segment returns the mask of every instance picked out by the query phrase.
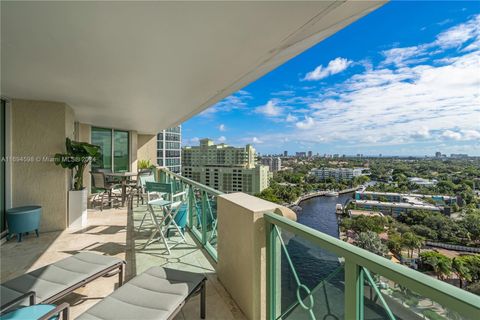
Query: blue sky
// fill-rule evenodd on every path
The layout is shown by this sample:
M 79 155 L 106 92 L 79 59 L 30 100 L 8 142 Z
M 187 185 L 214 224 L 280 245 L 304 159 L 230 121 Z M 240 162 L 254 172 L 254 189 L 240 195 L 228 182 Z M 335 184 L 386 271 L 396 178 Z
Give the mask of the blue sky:
M 198 139 L 206 137 L 235 146 L 252 143 L 261 154 L 312 150 L 321 154 L 412 155 L 431 155 L 436 151 L 480 155 L 480 3 L 475 1 L 466 2 L 409 1 L 389 3 L 308 50 L 183 124 L 183 145 L 198 145 Z

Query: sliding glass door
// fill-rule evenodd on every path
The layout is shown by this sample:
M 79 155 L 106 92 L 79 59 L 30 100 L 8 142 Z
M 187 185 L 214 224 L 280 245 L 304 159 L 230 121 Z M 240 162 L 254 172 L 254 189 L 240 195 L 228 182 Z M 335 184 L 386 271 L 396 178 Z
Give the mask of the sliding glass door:
M 129 133 L 130 132 L 106 128 L 92 127 L 91 136 L 91 144 L 101 146 L 102 157 L 92 164 L 92 169 L 101 169 L 110 170 L 114 172 L 124 172 L 129 170 Z
M 0 175 L 0 233 L 3 237 L 4 232 L 6 229 L 6 221 L 5 217 L 6 203 L 6 145 L 6 140 L 5 136 L 6 132 L 6 122 L 5 118 L 6 112 L 6 102 L 3 100 L 1 100 L 0 115 Z
M 116 172 L 129 171 L 129 135 L 128 131 L 124 131 L 114 130 L 113 134 L 114 140 L 114 160 L 113 158 L 114 171 Z
M 92 169 L 112 169 L 112 129 L 98 128 L 92 127 L 91 136 L 91 144 L 97 145 L 101 147 L 101 157 L 92 163 Z

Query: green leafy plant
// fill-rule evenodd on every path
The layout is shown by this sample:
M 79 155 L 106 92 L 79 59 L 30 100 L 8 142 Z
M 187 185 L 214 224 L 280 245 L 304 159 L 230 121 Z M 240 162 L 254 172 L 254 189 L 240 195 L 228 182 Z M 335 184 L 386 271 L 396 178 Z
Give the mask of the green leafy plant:
M 73 186 L 73 190 L 84 190 L 83 179 L 83 174 L 86 167 L 89 163 L 95 159 L 100 157 L 101 154 L 100 147 L 89 143 L 72 141 L 71 139 L 67 138 L 66 141 L 66 153 L 57 153 L 54 158 L 55 164 L 67 169 L 72 169 L 74 183 Z
M 148 160 L 139 160 L 138 163 L 138 169 L 151 169 L 155 168 L 155 165 L 150 162 L 152 161 Z

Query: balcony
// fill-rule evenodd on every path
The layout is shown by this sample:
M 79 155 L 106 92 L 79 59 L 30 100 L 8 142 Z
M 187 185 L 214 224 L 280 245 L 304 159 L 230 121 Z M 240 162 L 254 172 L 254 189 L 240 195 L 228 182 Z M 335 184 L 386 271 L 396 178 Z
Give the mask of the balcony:
M 1 156 L 34 160 L 1 163 L 1 218 L 6 208 L 35 203 L 43 207 L 39 238 L 28 236 L 22 243 L 6 242 L 1 245 L 1 282 L 82 251 L 90 251 L 127 260 L 125 279 L 129 280 L 151 266 L 163 266 L 205 274 L 207 278 L 207 319 L 420 319 L 429 318 L 480 319 L 480 298 L 294 222 L 294 216 L 287 208 L 241 193 L 224 194 L 167 171 L 158 171 L 157 180 L 170 183 L 187 194 L 188 210 L 186 242 L 175 246 L 169 255 L 161 243 L 145 245 L 149 238 L 151 225 L 137 231 L 147 207 L 131 200 L 131 209 L 89 210 L 88 226 L 79 230 L 70 227 L 67 210 L 71 176 L 69 172 L 49 162 L 50 156 L 64 151 L 66 138 L 93 143 L 93 131 L 106 132 L 104 160 L 112 167 L 137 172 L 139 160 L 157 161 L 157 132 L 178 124 L 249 84 L 281 64 L 382 5 L 382 1 L 284 1 L 254 2 L 250 1 L 190 3 L 180 2 L 1 2 L 2 42 Z M 73 319 L 116 289 L 117 277 L 98 279 L 56 303 L 69 302 Z M 197 296 L 184 306 L 176 319 L 198 319 Z M 112 140 L 117 131 L 123 137 L 122 144 Z M 83 180 L 88 189 L 91 184 L 87 171 Z M 0 232 L 5 232 L 3 219 Z
M 190 232 L 186 234 L 187 243 L 176 246 L 170 255 L 166 254 L 163 245 L 156 243 L 149 246 L 145 249 L 143 247 L 149 236 L 149 227 L 138 233 L 138 227 L 146 208 L 143 204 L 130 210 L 122 208 L 107 209 L 102 211 L 89 208 L 89 224 L 86 228 L 75 231 L 52 232 L 41 234 L 39 238 L 28 236 L 20 244 L 13 240 L 3 244 L 0 248 L 1 260 L 1 283 L 27 272 L 55 262 L 61 259 L 82 251 L 89 251 L 104 255 L 119 257 L 127 261 L 125 277 L 126 281 L 141 273 L 151 266 L 159 266 L 205 274 L 208 278 L 207 285 L 207 315 L 221 319 L 245 319 L 242 313 L 218 280 L 215 269 L 215 263 L 210 257 L 193 238 Z M 99 279 L 78 290 L 56 303 L 66 302 L 70 304 L 70 314 L 73 319 L 112 292 L 117 286 L 117 277 Z M 199 295 L 187 302 L 175 319 L 199 319 Z

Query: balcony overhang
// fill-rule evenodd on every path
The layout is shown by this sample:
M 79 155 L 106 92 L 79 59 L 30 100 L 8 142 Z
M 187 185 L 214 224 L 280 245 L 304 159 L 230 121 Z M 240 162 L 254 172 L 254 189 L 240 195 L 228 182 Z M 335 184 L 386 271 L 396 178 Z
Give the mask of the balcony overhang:
M 135 130 L 145 133 L 154 133 L 182 122 L 243 87 L 293 57 L 382 5 L 386 1 L 297 1 L 253 2 L 249 1 L 195 2 L 68 2 L 9 2 L 1 1 L 1 94 L 6 97 L 66 102 L 73 107 L 78 121 L 95 125 Z

